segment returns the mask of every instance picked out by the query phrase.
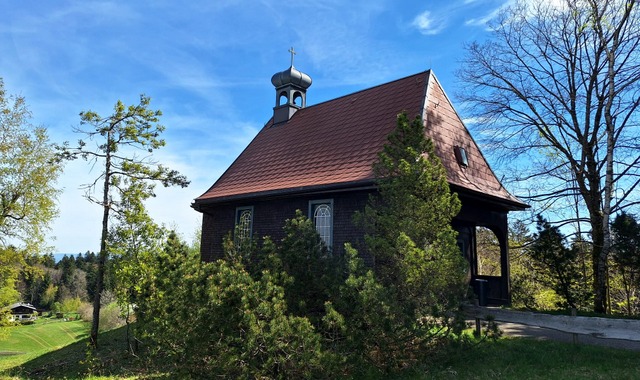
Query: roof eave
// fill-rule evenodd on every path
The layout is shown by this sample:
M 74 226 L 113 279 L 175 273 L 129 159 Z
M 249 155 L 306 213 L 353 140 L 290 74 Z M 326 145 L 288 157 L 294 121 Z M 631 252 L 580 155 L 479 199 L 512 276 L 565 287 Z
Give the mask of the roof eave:
M 458 185 L 450 184 L 451 191 L 459 194 L 468 198 L 478 199 L 487 202 L 499 205 L 505 208 L 510 211 L 522 211 L 531 207 L 531 206 L 521 201 L 516 197 L 514 195 L 513 199 L 508 199 L 503 197 L 499 197 L 484 193 L 473 190 L 468 188 L 462 187 Z
M 239 194 L 209 198 L 197 198 L 191 205 L 196 211 L 203 212 L 202 209 L 203 206 L 227 203 L 246 200 L 265 199 L 270 199 L 298 195 L 307 195 L 320 194 L 328 192 L 340 192 L 356 190 L 364 190 L 375 189 L 375 181 L 371 179 L 355 181 L 309 186 L 293 188 L 277 189 L 268 191 Z

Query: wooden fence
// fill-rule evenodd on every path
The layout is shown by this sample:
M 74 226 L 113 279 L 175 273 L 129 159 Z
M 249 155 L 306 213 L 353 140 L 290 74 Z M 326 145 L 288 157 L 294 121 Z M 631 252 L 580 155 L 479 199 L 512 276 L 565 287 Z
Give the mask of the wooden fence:
M 466 309 L 469 316 L 476 319 L 487 319 L 487 316 L 492 316 L 494 320 L 501 322 L 508 322 L 528 325 L 557 330 L 568 333 L 589 335 L 594 337 L 608 339 L 621 339 L 640 342 L 640 320 L 594 317 L 555 315 L 521 311 L 515 311 L 492 307 L 471 306 Z

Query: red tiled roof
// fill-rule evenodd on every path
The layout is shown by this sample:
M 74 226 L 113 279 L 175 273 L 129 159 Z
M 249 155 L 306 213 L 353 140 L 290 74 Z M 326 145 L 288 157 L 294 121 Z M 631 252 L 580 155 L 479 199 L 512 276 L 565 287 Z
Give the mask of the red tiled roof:
M 426 123 L 426 133 L 432 140 L 436 151 L 447 171 L 448 183 L 455 185 L 470 191 L 490 196 L 509 203 L 519 209 L 529 207 L 517 198 L 509 193 L 502 185 L 492 170 L 475 142 L 440 85 L 433 73 L 430 77 L 426 98 L 426 113 L 423 117 Z M 468 167 L 458 164 L 454 151 L 454 147 L 462 147 L 466 151 L 468 159 Z
M 446 166 L 450 183 L 475 192 L 483 193 L 510 203 L 523 204 L 504 189 L 491 170 L 432 73 L 427 71 L 298 110 L 289 121 L 275 125 L 271 119 L 241 154 L 211 188 L 196 200 L 196 204 L 297 189 L 302 190 L 334 185 L 354 183 L 371 183 L 373 179 L 372 165 L 383 146 L 389 133 L 395 128 L 397 115 L 405 111 L 410 118 L 420 115 L 426 120 L 427 134 L 433 139 L 436 152 Z M 462 146 L 468 151 L 470 167 L 462 168 L 456 162 L 453 149 L 454 145 Z

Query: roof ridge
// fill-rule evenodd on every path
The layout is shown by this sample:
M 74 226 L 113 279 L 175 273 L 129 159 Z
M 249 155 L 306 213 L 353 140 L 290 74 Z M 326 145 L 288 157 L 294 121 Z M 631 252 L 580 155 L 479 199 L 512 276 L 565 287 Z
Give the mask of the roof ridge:
M 355 95 L 359 93 L 375 89 L 376 88 L 388 85 L 414 77 L 428 74 L 433 71 L 430 69 L 429 69 L 416 73 L 400 78 L 368 87 L 346 94 L 340 96 L 332 99 L 325 100 L 321 102 L 311 105 L 309 105 L 302 109 L 307 109 L 315 107 L 330 102 L 337 101 L 344 98 Z

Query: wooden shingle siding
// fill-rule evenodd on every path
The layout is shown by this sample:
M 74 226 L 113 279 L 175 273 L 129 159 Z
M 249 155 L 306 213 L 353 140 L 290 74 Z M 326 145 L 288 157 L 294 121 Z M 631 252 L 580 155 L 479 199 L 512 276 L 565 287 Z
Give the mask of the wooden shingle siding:
M 286 220 L 295 217 L 296 210 L 300 210 L 307 215 L 309 201 L 320 199 L 326 199 L 326 195 L 305 195 L 294 197 L 277 199 L 257 200 L 251 203 L 242 203 L 244 205 L 253 206 L 254 213 L 253 226 L 253 237 L 260 239 L 265 236 L 269 236 L 278 243 L 284 236 L 283 229 Z M 368 198 L 369 191 L 339 193 L 332 195 L 333 205 L 333 252 L 341 255 L 344 251 L 344 244 L 348 242 L 357 247 L 364 254 L 362 242 L 363 238 L 363 230 L 354 224 L 353 215 L 358 210 L 362 210 Z M 223 257 L 223 241 L 225 236 L 234 229 L 236 207 L 241 203 L 220 204 L 208 208 L 203 218 L 201 252 L 203 260 L 212 261 Z

